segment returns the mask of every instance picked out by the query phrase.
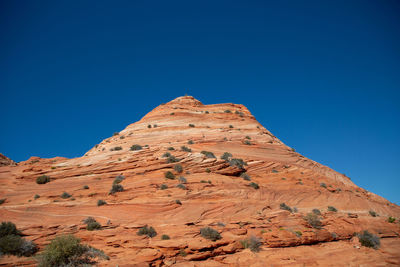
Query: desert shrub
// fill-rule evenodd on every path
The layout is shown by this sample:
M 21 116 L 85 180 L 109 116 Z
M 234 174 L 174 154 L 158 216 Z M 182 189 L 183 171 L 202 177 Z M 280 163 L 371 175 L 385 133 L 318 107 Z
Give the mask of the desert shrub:
M 185 177 L 181 176 L 179 178 L 179 182 L 183 184 L 187 183 L 187 179 Z
M 168 186 L 166 184 L 162 184 L 160 187 L 161 191 L 162 190 L 168 189 Z
M 142 235 L 146 235 L 151 238 L 156 236 L 157 234 L 156 230 L 152 227 L 150 226 L 149 228 L 146 224 L 146 226 L 142 227 L 138 230 L 137 235 L 142 236 Z
M 142 146 L 137 144 L 133 145 L 130 147 L 131 152 L 132 151 L 135 151 L 143 149 L 142 148 Z
M 110 259 L 102 251 L 86 245 L 80 244 L 81 240 L 72 235 L 64 235 L 56 237 L 49 245 L 47 245 L 44 251 L 38 258 L 38 267 L 61 266 L 82 266 L 86 264 L 91 264 L 93 258 L 97 258 Z
M 234 126 L 233 125 L 229 125 L 229 128 L 234 128 Z
M 189 124 L 189 127 L 195 127 L 195 125 L 193 124 Z
M 308 213 L 304 218 L 310 226 L 317 229 L 321 229 L 322 225 L 322 224 L 318 216 L 314 213 Z
M 194 143 L 191 139 L 190 141 L 189 139 L 188 144 L 194 144 Z
M 235 166 L 241 169 L 244 169 L 244 166 L 248 164 L 241 159 L 232 158 L 229 162 L 229 163 L 231 166 Z
M 179 184 L 175 187 L 185 190 L 187 189 L 185 185 L 181 184 Z
M 203 180 L 201 180 L 200 183 L 207 183 L 207 181 Z
M 226 161 L 230 161 L 229 160 L 232 156 L 232 154 L 228 152 L 223 152 L 225 153 L 221 156 L 221 160 L 222 159 Z
M 65 192 L 64 191 L 61 195 L 61 198 L 66 199 L 71 197 L 71 195 L 69 193 Z
M 251 237 L 240 241 L 240 242 L 244 249 L 250 248 L 249 249 L 253 252 L 259 252 L 262 244 L 262 242 L 260 238 L 254 236 L 251 236 Z
M 164 173 L 165 178 L 170 179 L 175 179 L 175 175 L 170 171 L 168 171 Z
M 245 180 L 250 181 L 251 179 L 251 178 L 246 172 L 242 172 L 244 173 L 240 173 L 242 174 L 239 176 Z
M 214 154 L 212 152 L 206 151 L 202 151 L 200 152 L 208 158 L 216 158 Z
M 370 209 L 369 214 L 373 217 L 377 217 L 377 213 L 375 211 L 371 210 Z
M 301 237 L 302 236 L 302 232 L 300 231 L 293 231 L 293 232 L 297 237 Z
M 325 183 L 320 183 L 320 186 L 324 188 L 328 188 L 327 187 Z
M 328 206 L 328 211 L 337 212 L 337 209 L 336 208 L 332 206 Z
M 116 176 L 116 177 L 113 182 L 113 184 L 118 184 L 122 182 L 125 178 L 123 175 L 120 175 Z
M 293 207 L 293 212 L 295 213 L 299 212 L 298 211 L 297 207 Z
M 36 253 L 38 249 L 35 243 L 29 240 L 27 240 L 18 235 L 7 235 L 1 238 L 0 239 L 0 250 L 1 254 L 29 257 Z
M 39 196 L 41 195 L 35 194 L 34 198 L 35 200 L 39 198 L 41 197 Z
M 255 189 L 259 189 L 259 185 L 256 183 L 252 182 L 248 185 L 251 187 Z
M 390 223 L 393 223 L 397 220 L 393 217 L 389 216 L 387 221 Z
M 173 112 L 171 113 L 169 114 L 171 115 L 175 115 L 175 113 Z
M 98 200 L 97 202 L 97 206 L 102 206 L 107 204 L 107 202 L 103 200 Z
M 187 152 L 191 152 L 193 151 L 189 148 L 185 146 L 181 146 L 181 150 Z
M 50 177 L 46 175 L 42 175 L 40 176 L 36 179 L 36 183 L 39 184 L 45 184 L 49 182 L 50 182 Z
M 246 145 L 251 145 L 251 142 L 249 140 L 245 140 L 242 142 Z
M 167 163 L 173 163 L 181 161 L 180 160 L 174 156 L 172 155 L 170 155 L 167 159 Z
M 87 224 L 86 228 L 88 231 L 99 230 L 102 228 L 101 224 L 96 221 L 92 222 L 91 222 Z
M 183 168 L 181 164 L 178 164 L 174 165 L 174 170 L 178 173 L 182 173 L 183 169 Z
M 287 205 L 284 203 L 280 203 L 280 209 L 290 211 L 288 212 L 293 212 L 292 208 Z
M 249 140 L 251 140 L 251 137 L 249 136 L 244 137 Z
M 120 136 L 120 139 L 125 139 L 125 136 Z
M 161 240 L 169 240 L 170 238 L 168 235 L 164 234 L 161 236 Z
M 225 110 L 224 113 L 232 113 L 231 110 Z
M 319 209 L 313 209 L 312 212 L 313 213 L 317 215 L 321 215 L 321 213 Z
M 167 149 L 171 151 L 175 150 L 174 147 L 168 147 Z
M 158 126 L 159 125 L 155 124 L 154 123 L 153 128 L 157 128 Z
M 17 228 L 15 224 L 11 222 L 2 222 L 0 226 L 0 238 L 9 235 L 20 235 L 21 233 Z
M 164 159 L 166 157 L 170 157 L 171 155 L 169 152 L 165 152 L 162 156 Z
M 152 126 L 150 124 L 146 127 L 151 128 Z
M 121 146 L 117 146 L 115 147 L 110 149 L 110 151 L 117 151 L 122 150 L 122 147 Z
M 222 238 L 218 231 L 215 230 L 209 227 L 204 227 L 206 228 L 201 228 L 200 231 L 201 236 L 207 239 L 214 241 L 218 240 Z
M 119 135 L 119 132 L 116 132 L 112 135 L 115 136 Z
M 179 205 L 183 205 L 182 204 L 180 200 L 175 200 L 175 203 Z
M 360 242 L 362 246 L 370 247 L 376 249 L 378 249 L 380 246 L 380 238 L 377 236 L 367 231 L 360 232 L 362 233 L 357 234 L 359 241 Z
M 111 190 L 110 189 L 109 194 L 112 194 L 110 195 L 117 193 L 115 192 L 120 192 L 124 191 L 124 189 L 122 185 L 121 184 L 117 184 L 113 183 Z
M 89 189 L 89 186 L 88 185 L 84 185 L 83 188 L 84 189 Z
M 279 171 L 274 169 L 270 172 L 275 173 L 279 173 Z
M 205 111 L 205 114 L 209 114 L 209 111 Z
M 204 170 L 208 173 L 210 173 L 212 171 L 208 168 L 207 168 Z
M 2 198 L 4 199 L 0 199 L 0 205 L 4 203 L 6 200 L 6 198 Z

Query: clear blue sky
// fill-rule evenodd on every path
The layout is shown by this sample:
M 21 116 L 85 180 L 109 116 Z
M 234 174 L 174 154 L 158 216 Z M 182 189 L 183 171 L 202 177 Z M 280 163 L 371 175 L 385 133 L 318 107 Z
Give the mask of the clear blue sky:
M 188 93 L 206 104 L 230 102 L 245 104 L 260 122 L 284 142 L 306 156 L 348 175 L 356 184 L 400 204 L 400 2 L 395 0 L 357 1 L 96 1 L 0 1 L 0 89 L 1 119 L 0 152 L 17 161 L 27 160 L 30 156 L 51 157 L 57 156 L 80 157 L 95 144 L 139 119 L 156 106 Z

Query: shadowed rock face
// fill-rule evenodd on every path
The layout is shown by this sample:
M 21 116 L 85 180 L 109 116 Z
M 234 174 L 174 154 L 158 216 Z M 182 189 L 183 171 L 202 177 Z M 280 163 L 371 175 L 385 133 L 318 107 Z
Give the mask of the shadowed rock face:
M 30 240 L 34 240 L 41 249 L 57 234 L 71 233 L 79 237 L 86 243 L 103 250 L 110 256 L 110 260 L 97 262 L 99 266 L 145 266 L 149 264 L 153 266 L 264 266 L 268 265 L 285 266 L 292 264 L 311 266 L 328 265 L 400 265 L 400 224 L 387 222 L 388 216 L 400 218 L 400 208 L 381 197 L 356 186 L 349 178 L 295 152 L 257 122 L 245 106 L 233 104 L 204 105 L 189 95 L 159 106 L 137 122 L 95 146 L 80 158 L 69 159 L 59 157 L 50 159 L 32 158 L 15 166 L 0 166 L 0 195 L 8 201 L 0 206 L 0 219 L 13 221 Z M 381 237 L 381 248 L 377 250 L 360 246 L 353 233 L 367 230 Z M 251 236 L 257 236 L 262 243 L 260 252 L 254 253 L 242 247 L 241 241 Z M 2 265 L 33 264 L 34 260 L 28 258 L 2 257 L 0 261 Z M 215 242 L 200 236 L 200 228 L 210 227 L 218 231 L 222 238 Z M 320 209 L 321 227 L 313 228 L 305 218 L 313 209 Z M 87 231 L 82 220 L 90 216 L 101 223 L 104 229 L 97 231 Z M 154 227 L 158 234 L 152 238 L 137 234 L 138 229 L 146 225 Z M 117 175 L 126 177 L 120 183 L 124 191 L 108 194 Z M 44 174 L 50 176 L 51 182 L 44 184 L 36 184 L 36 178 Z M 170 170 L 177 178 L 166 179 L 164 173 Z M 59 196 L 65 191 L 73 196 L 65 200 Z M 281 202 L 290 208 L 296 212 L 281 209 Z M 97 200 L 105 200 L 107 205 L 97 206 Z M 173 158 L 165 156 L 166 151 L 180 162 L 171 162 Z M 223 153 L 228 152 L 233 156 L 221 159 Z M 371 217 L 369 210 L 375 211 L 379 216 Z M 329 205 L 335 207 L 337 212 L 327 210 Z M 164 234 L 169 236 L 170 240 L 161 240 Z M 179 163 L 183 170 L 175 167 Z M 33 198 L 36 193 L 40 198 Z
M 15 162 L 7 157 L 0 153 L 0 166 L 9 166 L 9 165 L 13 166 L 17 165 L 16 162 Z

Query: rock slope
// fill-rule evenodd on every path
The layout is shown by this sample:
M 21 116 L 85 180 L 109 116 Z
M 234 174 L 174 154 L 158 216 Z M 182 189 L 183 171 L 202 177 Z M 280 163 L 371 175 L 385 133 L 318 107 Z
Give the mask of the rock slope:
M 48 159 L 33 157 L 17 164 L 0 166 L 0 195 L 7 200 L 0 206 L 0 219 L 14 222 L 29 239 L 37 243 L 41 250 L 55 235 L 70 233 L 79 237 L 86 243 L 103 250 L 111 259 L 107 261 L 98 261 L 98 266 L 302 266 L 383 266 L 400 266 L 400 227 L 398 223 L 400 207 L 355 185 L 348 177 L 301 155 L 286 145 L 261 125 L 244 105 L 230 104 L 204 105 L 193 97 L 184 96 L 161 105 L 136 122 L 98 144 L 81 157 L 70 159 L 60 157 Z M 381 247 L 377 250 L 361 246 L 354 234 L 366 229 L 381 238 Z M 35 266 L 35 259 L 7 257 L 0 258 L 0 266 Z M 210 227 L 218 231 L 222 238 L 216 241 L 205 239 L 200 233 L 200 228 Z M 243 240 L 253 237 L 260 242 L 260 252 L 254 252 L 243 247 Z M 87 231 L 83 220 L 90 216 L 102 224 L 102 230 Z M 137 235 L 138 230 L 145 225 L 154 227 L 158 234 L 153 238 Z M 115 178 L 121 174 L 124 178 L 120 183 L 124 191 L 109 194 Z M 322 225 L 315 225 L 307 218 L 314 208 L 322 213 L 316 217 Z M 51 182 L 37 185 L 36 178 L 42 175 L 50 176 Z M 165 174 L 170 171 L 176 179 L 167 179 Z M 72 196 L 64 199 L 60 196 L 65 191 Z M 388 222 L 388 216 L 398 219 L 393 223 Z M 98 200 L 104 200 L 107 204 L 98 206 Z M 163 240 L 162 235 L 168 235 L 171 239 Z M 376 212 L 377 216 L 371 216 L 370 210 Z

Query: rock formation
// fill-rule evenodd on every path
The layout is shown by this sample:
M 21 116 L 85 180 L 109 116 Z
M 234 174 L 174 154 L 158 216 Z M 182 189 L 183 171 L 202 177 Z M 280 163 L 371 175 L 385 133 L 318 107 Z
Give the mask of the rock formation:
M 286 145 L 261 125 L 244 105 L 230 104 L 204 105 L 193 97 L 184 96 L 159 106 L 138 121 L 96 145 L 80 158 L 32 158 L 15 166 L 9 164 L 0 166 L 0 195 L 8 200 L 0 206 L 0 219 L 11 221 L 42 249 L 56 235 L 70 233 L 81 238 L 83 242 L 102 250 L 110 257 L 110 261 L 99 261 L 98 266 L 315 266 L 351 266 L 400 265 L 400 207 L 375 194 L 358 187 L 346 176 L 301 155 Z M 355 234 L 367 230 L 381 238 L 381 247 L 377 249 L 361 246 Z M 5 256 L 0 259 L 0 266 L 35 265 L 35 259 Z M 212 242 L 200 235 L 200 229 L 210 227 L 219 232 L 222 238 Z M 89 216 L 101 223 L 102 230 L 87 231 L 83 220 Z M 154 228 L 158 234 L 151 238 L 136 232 L 146 225 Z M 124 178 L 119 181 L 124 190 L 110 194 L 114 179 L 121 174 Z M 38 185 L 35 180 L 42 175 L 50 176 L 50 182 Z M 257 241 L 254 251 L 246 248 L 251 237 Z M 62 192 L 66 192 L 73 197 L 61 198 Z M 388 216 L 398 219 L 392 223 L 388 222 Z M 104 200 L 107 204 L 98 206 L 98 200 Z M 165 175 L 169 170 L 173 175 Z

